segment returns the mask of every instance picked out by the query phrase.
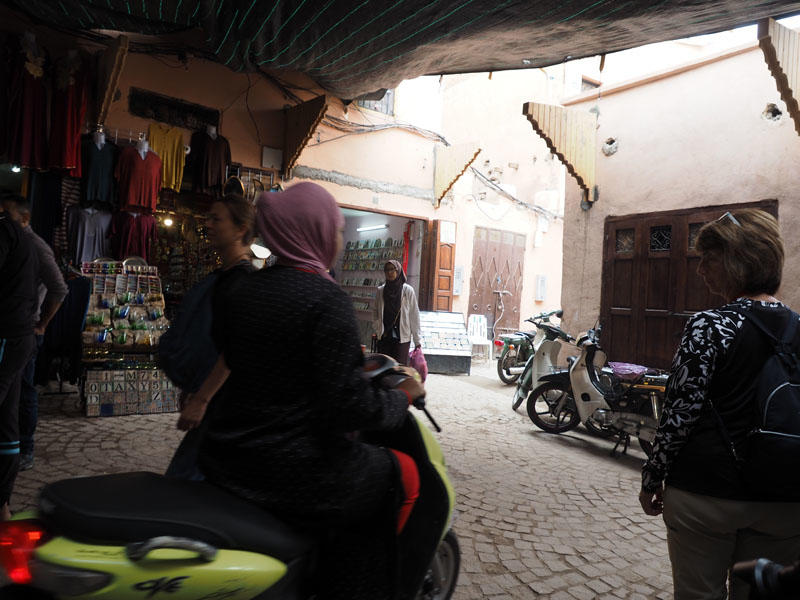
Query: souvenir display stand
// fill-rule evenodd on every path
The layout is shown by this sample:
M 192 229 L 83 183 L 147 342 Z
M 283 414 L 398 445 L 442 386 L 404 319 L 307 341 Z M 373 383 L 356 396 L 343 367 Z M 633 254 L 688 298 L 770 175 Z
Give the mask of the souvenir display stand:
M 429 372 L 441 374 L 470 374 L 472 353 L 472 349 L 465 324 L 463 314 L 454 312 L 429 312 L 421 311 L 420 316 L 422 335 L 422 346 Z
M 157 349 L 160 336 L 170 326 L 164 315 L 164 300 L 157 268 L 136 260 L 138 264 L 124 264 L 120 262 L 95 262 L 82 264 L 82 273 L 92 280 L 92 290 L 83 337 L 83 366 L 80 389 L 87 416 L 110 416 L 175 412 L 178 408 L 178 391 L 157 366 Z

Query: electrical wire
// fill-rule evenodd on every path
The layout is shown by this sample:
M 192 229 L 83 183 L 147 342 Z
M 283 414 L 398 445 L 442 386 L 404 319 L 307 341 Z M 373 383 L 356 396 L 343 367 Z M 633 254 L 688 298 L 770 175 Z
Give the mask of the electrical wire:
M 259 67 L 258 68 L 258 72 L 267 80 L 280 90 L 286 98 L 293 100 L 295 103 L 299 104 L 304 103 L 302 99 L 281 83 L 281 82 L 278 78 Z
M 186 70 L 187 66 L 184 62 L 176 65 L 175 64 L 171 64 L 166 60 L 155 54 L 151 54 L 150 57 L 170 68 L 177 69 Z
M 322 121 L 323 124 L 334 129 L 348 133 L 366 133 L 390 129 L 402 129 L 421 136 L 432 141 L 441 143 L 447 146 L 451 146 L 444 136 L 435 132 L 406 123 L 397 122 L 380 124 L 363 124 L 355 123 L 330 115 L 326 115 Z
M 494 182 L 487 176 L 474 167 L 470 167 L 470 169 L 479 181 L 499 194 L 516 203 L 528 209 L 538 213 L 549 219 L 563 219 L 563 217 L 541 207 L 528 203 L 517 198 L 505 190 L 499 185 Z
M 248 76 L 248 86 L 241 92 L 224 108 L 220 112 L 224 114 L 227 110 L 231 108 L 243 95 L 248 94 L 250 90 L 256 83 L 251 83 Z

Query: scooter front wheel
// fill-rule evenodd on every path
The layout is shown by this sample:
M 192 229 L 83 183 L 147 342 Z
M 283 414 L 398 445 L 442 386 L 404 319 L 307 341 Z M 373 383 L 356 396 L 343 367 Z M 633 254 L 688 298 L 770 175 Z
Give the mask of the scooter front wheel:
M 456 586 L 460 565 L 461 556 L 457 536 L 451 528 L 440 543 L 422 587 L 415 600 L 450 600 L 454 592 Z
M 572 394 L 571 388 L 568 384 L 557 382 L 546 382 L 533 390 L 528 397 L 527 404 L 528 416 L 534 424 L 545 432 L 558 434 L 574 429 L 579 425 L 580 421 Z

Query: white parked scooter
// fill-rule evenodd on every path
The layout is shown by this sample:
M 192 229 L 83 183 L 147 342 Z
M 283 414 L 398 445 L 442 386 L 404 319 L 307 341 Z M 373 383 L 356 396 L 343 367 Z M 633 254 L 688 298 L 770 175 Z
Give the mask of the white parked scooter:
M 528 396 L 531 390 L 539 385 L 541 377 L 554 373 L 561 347 L 561 340 L 567 342 L 573 342 L 574 338 L 565 332 L 559 327 L 549 323 L 549 317 L 554 316 L 560 318 L 563 314 L 563 309 L 547 313 L 543 313 L 525 320 L 538 328 L 534 342 L 534 352 L 527 360 L 513 397 L 512 407 L 515 411 Z
M 607 363 L 606 354 L 599 348 L 599 329 L 591 329 L 579 337 L 576 343 L 582 353 L 575 359 L 571 359 L 569 369 L 540 377 L 541 384 L 529 394 L 527 406 L 528 415 L 537 426 L 546 432 L 559 433 L 571 430 L 581 423 L 591 430 L 600 431 L 619 437 L 612 454 L 616 453 L 618 446 L 623 445 L 623 453 L 627 450 L 631 436 L 636 436 L 645 452 L 650 453 L 661 413 L 668 375 L 664 372 L 637 365 L 621 363 Z

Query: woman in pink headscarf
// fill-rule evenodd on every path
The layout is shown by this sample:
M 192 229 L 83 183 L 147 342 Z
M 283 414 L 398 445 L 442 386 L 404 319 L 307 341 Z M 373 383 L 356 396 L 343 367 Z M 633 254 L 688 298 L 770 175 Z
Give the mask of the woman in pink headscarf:
M 266 246 L 278 257 L 275 265 L 244 277 L 230 291 L 223 345 L 225 360 L 231 371 L 225 398 L 211 416 L 200 454 L 200 466 L 207 479 L 270 510 L 291 523 L 318 528 L 335 544 L 320 561 L 327 568 L 319 598 L 387 598 L 392 569 L 387 537 L 377 534 L 394 506 L 398 472 L 405 474 L 402 457 L 395 452 L 354 441 L 346 432 L 397 428 L 405 421 L 408 404 L 424 393 L 422 386 L 409 378 L 398 390 L 376 390 L 362 375 L 364 360 L 354 311 L 349 297 L 328 274 L 342 246 L 343 217 L 331 194 L 314 183 L 299 183 L 280 193 L 263 193 L 256 204 L 256 226 Z

